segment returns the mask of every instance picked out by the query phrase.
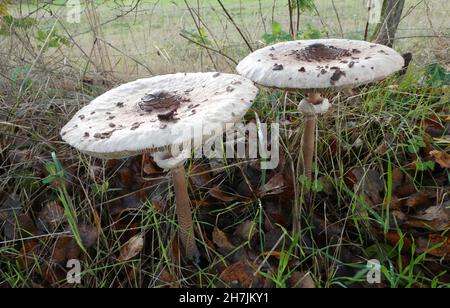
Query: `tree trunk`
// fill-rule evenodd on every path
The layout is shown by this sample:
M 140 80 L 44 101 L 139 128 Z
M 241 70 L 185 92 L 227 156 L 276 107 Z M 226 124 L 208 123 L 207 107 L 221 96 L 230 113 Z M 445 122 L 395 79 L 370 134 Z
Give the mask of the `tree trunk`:
M 384 0 L 383 2 L 381 20 L 376 29 L 372 38 L 372 40 L 377 43 L 392 47 L 394 42 L 396 33 L 400 22 L 405 3 L 405 0 Z

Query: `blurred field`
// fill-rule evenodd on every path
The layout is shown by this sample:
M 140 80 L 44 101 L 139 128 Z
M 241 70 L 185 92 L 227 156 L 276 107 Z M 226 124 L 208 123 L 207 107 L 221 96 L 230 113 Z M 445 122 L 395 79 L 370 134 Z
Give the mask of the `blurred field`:
M 179 35 L 181 31 L 196 31 L 194 23 L 184 1 L 180 0 L 149 1 L 145 0 L 135 7 L 136 1 L 125 1 L 120 7 L 112 1 L 97 1 L 96 9 L 101 27 L 97 31 L 107 47 L 107 53 L 114 71 L 125 76 L 141 76 L 179 71 L 196 71 L 214 69 L 205 52 Z M 448 53 L 450 37 L 450 6 L 447 1 L 435 0 L 424 1 L 416 0 L 408 0 L 398 34 L 397 48 L 401 51 L 416 51 L 416 58 L 425 63 L 431 62 L 436 58 L 436 54 Z M 317 11 L 306 12 L 301 17 L 301 30 L 309 24 L 314 28 L 322 31 L 322 36 L 362 39 L 367 20 L 366 0 L 334 0 L 336 12 L 330 0 L 316 0 Z M 287 6 L 285 1 L 253 0 L 224 0 L 223 3 L 247 38 L 257 47 L 263 34 L 271 31 L 271 25 L 274 21 L 281 23 L 287 32 L 288 26 Z M 222 51 L 237 61 L 247 54 L 248 50 L 238 33 L 215 0 L 192 1 L 188 4 L 201 16 L 202 26 L 206 31 L 213 48 Z M 51 55 L 54 62 L 65 59 L 76 66 L 82 66 L 87 62 L 86 56 L 92 53 L 94 38 L 91 24 L 83 10 L 80 24 L 70 24 L 66 22 L 67 10 L 63 4 L 65 0 L 61 0 L 51 7 L 53 16 L 40 12 L 41 21 L 50 30 L 58 17 L 61 24 L 56 24 L 56 28 L 76 41 L 76 45 L 57 55 Z M 232 66 L 226 65 L 221 56 L 213 52 L 212 55 L 222 70 L 232 70 Z M 19 7 L 22 14 L 34 11 L 34 6 Z M 448 42 L 430 36 L 445 35 Z

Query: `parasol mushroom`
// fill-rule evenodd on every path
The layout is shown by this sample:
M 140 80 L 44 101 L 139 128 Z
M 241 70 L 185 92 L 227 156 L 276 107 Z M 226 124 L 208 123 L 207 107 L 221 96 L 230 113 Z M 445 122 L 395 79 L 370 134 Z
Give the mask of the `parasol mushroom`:
M 302 148 L 303 154 L 303 172 L 310 180 L 312 177 L 312 167 L 313 163 L 316 122 L 317 115 L 327 112 L 331 105 L 327 99 L 323 97 L 321 93 L 355 87 L 383 79 L 397 71 L 401 70 L 404 64 L 404 60 L 400 54 L 388 47 L 363 41 L 339 39 L 322 39 L 284 42 L 263 48 L 254 52 L 241 61 L 237 67 L 238 73 L 262 86 L 307 94 L 306 98 L 299 103 L 299 110 L 307 117 L 303 134 Z
M 235 123 L 243 117 L 251 105 L 258 91 L 251 81 L 238 75 L 224 74 L 214 73 L 182 73 L 137 80 L 120 86 L 100 96 L 79 111 L 65 126 L 61 132 L 62 139 L 80 151 L 94 157 L 109 159 L 125 158 L 145 153 L 152 154 L 156 163 L 162 168 L 171 171 L 175 193 L 177 218 L 180 226 L 180 238 L 188 259 L 198 262 L 199 252 L 195 243 L 191 209 L 184 169 L 184 163 L 191 152 L 191 148 L 185 148 L 180 152 L 175 150 L 186 144 L 200 144 L 212 135 L 215 130 L 224 128 L 227 123 Z M 195 135 L 191 132 L 201 132 Z

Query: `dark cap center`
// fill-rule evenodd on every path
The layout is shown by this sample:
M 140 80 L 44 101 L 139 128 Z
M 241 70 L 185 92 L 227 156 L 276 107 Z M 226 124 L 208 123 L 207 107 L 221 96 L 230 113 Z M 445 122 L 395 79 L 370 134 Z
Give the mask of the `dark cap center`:
M 141 109 L 147 112 L 151 112 L 155 110 L 164 110 L 168 109 L 172 110 L 174 109 L 178 109 L 180 105 L 184 98 L 174 93 L 171 93 L 167 91 L 162 90 L 160 91 L 156 91 L 145 95 L 138 104 Z
M 322 44 L 321 43 L 317 43 L 308 46 L 303 49 L 293 51 L 292 53 L 296 58 L 298 60 L 310 62 L 313 61 L 318 61 L 316 62 L 331 60 L 340 60 L 344 57 L 348 57 L 352 56 L 352 52 L 346 49 L 339 48 L 334 46 Z

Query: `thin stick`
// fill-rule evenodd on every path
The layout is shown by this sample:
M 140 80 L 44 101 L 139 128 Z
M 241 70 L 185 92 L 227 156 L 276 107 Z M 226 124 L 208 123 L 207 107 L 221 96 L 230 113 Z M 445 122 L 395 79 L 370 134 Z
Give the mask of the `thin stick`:
M 334 0 L 330 1 L 332 2 L 332 6 L 337 18 L 339 27 L 340 29 L 342 39 L 343 37 L 344 39 L 344 34 L 342 25 L 338 11 L 335 5 L 335 4 Z
M 179 35 L 189 41 L 197 45 L 206 49 L 208 49 L 224 57 L 232 62 L 237 65 L 238 63 L 237 61 L 232 58 L 221 51 L 219 50 L 217 50 L 208 46 L 196 41 L 181 33 Z
M 235 22 L 231 15 L 230 15 L 228 11 L 223 4 L 221 0 L 217 0 L 224 12 L 228 18 L 232 23 L 240 35 L 251 52 L 253 52 L 254 51 L 247 39 L 239 27 Z
M 288 4 L 289 18 L 289 29 L 291 37 L 294 37 L 294 29 L 293 12 L 293 8 L 291 0 L 288 0 Z

